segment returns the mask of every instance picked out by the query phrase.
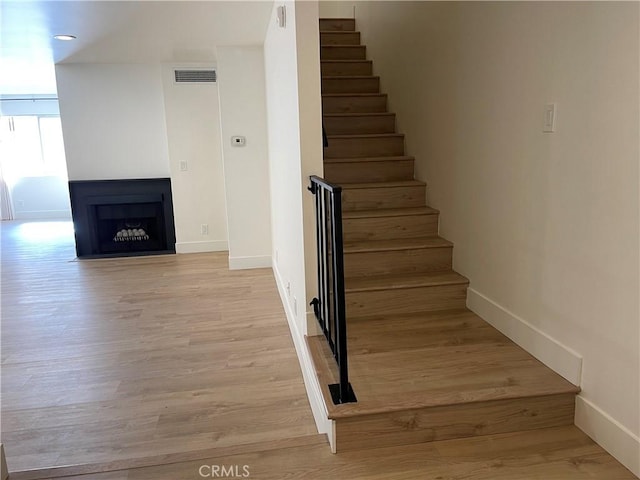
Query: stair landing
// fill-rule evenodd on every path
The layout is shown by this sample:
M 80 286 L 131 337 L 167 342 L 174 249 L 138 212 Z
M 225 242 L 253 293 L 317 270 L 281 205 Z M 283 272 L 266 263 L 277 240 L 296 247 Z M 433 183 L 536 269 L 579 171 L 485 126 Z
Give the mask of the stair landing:
M 308 343 L 321 385 L 329 418 L 335 422 L 335 451 L 419 443 L 456 438 L 526 430 L 573 424 L 574 398 L 579 389 L 555 373 L 468 309 L 450 311 L 426 312 L 389 316 L 350 318 L 348 324 L 349 364 L 350 380 L 357 398 L 357 403 L 333 405 L 327 385 L 338 381 L 335 363 L 323 337 L 308 337 Z

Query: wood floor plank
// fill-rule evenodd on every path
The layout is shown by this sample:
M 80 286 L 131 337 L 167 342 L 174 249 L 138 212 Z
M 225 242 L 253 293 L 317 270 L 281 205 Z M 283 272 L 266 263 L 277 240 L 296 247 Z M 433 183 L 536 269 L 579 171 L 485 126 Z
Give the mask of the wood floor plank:
M 635 477 L 575 427 L 569 426 L 464 439 L 451 440 L 432 443 L 354 451 L 332 455 L 324 444 L 310 444 L 209 458 L 115 472 L 109 474 L 66 477 L 62 480 L 201 480 L 200 469 L 206 474 L 212 466 L 240 467 L 239 473 L 243 473 L 242 469 L 246 464 L 251 478 L 262 480 L 298 479 L 305 480 L 351 479 L 356 480 L 619 480 L 631 480 Z
M 177 459 L 194 451 L 214 453 L 214 449 L 306 438 L 317 434 L 282 305 L 270 269 L 229 271 L 227 253 L 158 256 L 74 261 L 73 237 L 69 221 L 59 238 L 46 237 L 46 227 L 55 228 L 58 223 L 2 222 L 2 436 L 11 472 L 53 468 L 62 465 L 129 465 L 125 462 L 160 456 Z

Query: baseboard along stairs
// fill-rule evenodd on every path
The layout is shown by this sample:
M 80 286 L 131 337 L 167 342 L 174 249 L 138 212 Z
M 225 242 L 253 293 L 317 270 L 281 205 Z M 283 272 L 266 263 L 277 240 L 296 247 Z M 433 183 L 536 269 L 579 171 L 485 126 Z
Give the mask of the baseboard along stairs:
M 332 444 L 336 452 L 529 430 L 573 424 L 575 396 L 580 391 L 465 307 L 468 280 L 452 270 L 453 244 L 438 235 L 438 211 L 426 206 L 425 183 L 414 179 L 414 158 L 405 154 L 403 135 L 395 130 L 395 115 L 387 110 L 387 96 L 380 92 L 380 79 L 374 74 L 353 19 L 320 19 L 323 118 L 329 145 L 324 150 L 324 179 L 343 186 L 344 261 L 350 380 L 358 402 L 334 405 L 327 385 L 337 382 L 335 362 L 322 335 L 307 339 L 329 417 L 333 421 Z

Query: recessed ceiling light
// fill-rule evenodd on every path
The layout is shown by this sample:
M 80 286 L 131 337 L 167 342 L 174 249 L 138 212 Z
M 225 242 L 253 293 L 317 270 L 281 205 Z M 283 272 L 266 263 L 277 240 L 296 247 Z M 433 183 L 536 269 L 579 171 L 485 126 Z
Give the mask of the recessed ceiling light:
M 77 37 L 73 35 L 64 34 L 60 35 L 54 35 L 54 37 L 53 38 L 57 40 L 68 41 L 75 40 L 76 38 Z

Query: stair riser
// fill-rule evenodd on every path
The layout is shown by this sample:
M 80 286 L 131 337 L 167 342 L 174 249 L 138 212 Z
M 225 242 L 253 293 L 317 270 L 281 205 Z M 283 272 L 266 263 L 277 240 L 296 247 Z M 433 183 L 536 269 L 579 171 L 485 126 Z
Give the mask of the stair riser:
M 395 217 L 375 217 L 369 218 L 343 219 L 343 234 L 345 241 L 389 240 L 387 239 L 413 238 L 438 234 L 438 214 L 432 214 L 430 215 L 415 215 Z
M 368 75 L 372 75 L 372 62 L 368 61 L 355 61 L 351 62 L 321 62 L 321 74 L 324 76 L 347 76 Z
M 335 31 L 355 31 L 355 19 L 319 19 L 319 30 L 324 32 Z
M 360 45 L 360 32 L 350 32 L 320 32 L 320 41 L 322 46 L 331 45 Z
M 437 311 L 460 308 L 465 308 L 467 284 L 460 285 L 444 285 L 410 288 L 402 288 L 385 290 L 350 292 L 346 294 L 346 308 L 347 318 L 376 315 L 381 315 L 430 311 Z
M 384 188 L 370 188 L 344 189 L 342 192 L 342 207 L 344 211 L 355 210 L 373 210 L 377 208 L 393 208 L 416 207 L 424 207 L 425 203 L 426 193 L 424 184 L 408 186 Z
M 573 424 L 575 395 L 571 394 L 562 394 L 518 399 L 502 400 L 409 410 L 336 420 L 336 444 L 337 452 L 392 446 L 406 445 L 461 438 L 569 425 Z
M 451 270 L 452 264 L 452 247 L 443 247 L 439 248 L 430 248 L 377 252 L 345 253 L 344 258 L 345 275 L 348 283 L 348 278 L 361 276 L 376 275 L 431 272 Z
M 391 181 L 412 180 L 414 169 L 413 160 L 391 160 L 387 161 L 338 163 L 325 163 L 324 168 L 324 176 L 328 181 L 340 184 L 343 183 L 374 182 Z
M 395 156 L 404 156 L 404 138 L 401 134 L 397 136 L 369 137 L 341 138 L 328 138 L 329 146 L 324 148 L 324 158 L 353 158 L 372 157 Z
M 322 78 L 322 93 L 379 93 L 380 89 L 379 81 L 379 77 L 359 78 L 343 78 Z
M 343 189 L 343 208 L 345 211 L 354 210 L 370 210 L 380 208 L 392 208 L 419 207 L 425 205 L 426 193 L 424 185 L 417 185 L 413 186 L 408 186 L 381 188 Z
M 366 46 L 323 46 L 321 49 L 321 60 L 366 60 Z
M 395 115 L 364 115 L 362 116 L 353 116 L 343 117 L 325 116 L 323 120 L 327 135 L 371 134 L 386 133 L 395 133 Z
M 387 98 L 384 94 L 379 96 L 365 96 L 361 97 L 355 96 L 333 97 L 322 97 L 323 113 L 381 113 L 387 111 Z

